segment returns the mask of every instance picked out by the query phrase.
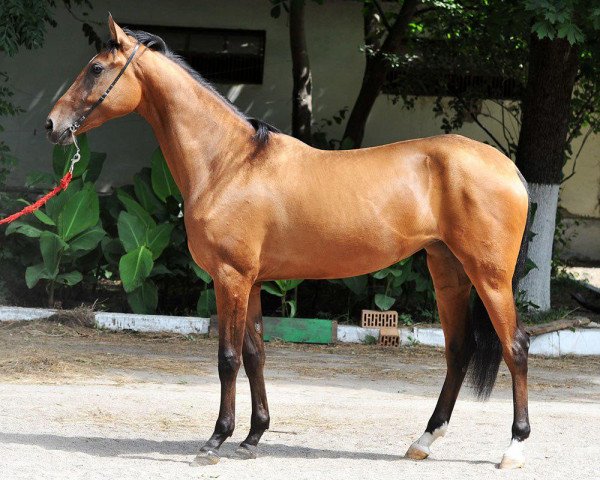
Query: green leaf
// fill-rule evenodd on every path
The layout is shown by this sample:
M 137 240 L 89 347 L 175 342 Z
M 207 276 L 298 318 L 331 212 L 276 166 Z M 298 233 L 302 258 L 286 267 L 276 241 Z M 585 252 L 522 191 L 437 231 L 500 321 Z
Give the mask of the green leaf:
M 51 226 L 55 226 L 55 222 L 46 214 L 41 210 L 37 210 L 33 212 L 34 215 L 38 220 L 46 225 Z
M 87 171 L 85 173 L 85 181 L 88 182 L 95 183 L 98 179 L 102 171 L 104 163 L 106 159 L 107 155 L 106 153 L 96 152 L 90 152 L 90 159 Z
M 134 250 L 124 255 L 119 262 L 119 268 L 120 276 L 125 290 L 128 294 L 142 285 L 151 272 L 154 264 L 150 250 L 144 246 L 140 246 Z
M 148 211 L 146 211 L 142 205 L 141 205 L 124 191 L 124 190 L 118 188 L 117 193 L 118 199 L 122 202 L 126 209 L 128 213 L 132 214 L 138 217 L 144 223 L 146 227 L 151 228 L 155 227 L 156 223 Z
M 150 276 L 167 275 L 174 275 L 174 272 L 171 270 L 165 265 L 161 263 L 157 263 L 159 264 L 155 264 L 150 275 Z
M 5 234 L 7 236 L 16 233 L 23 235 L 30 238 L 39 238 L 42 232 L 41 230 L 28 224 L 21 221 L 14 221 L 8 225 Z
M 151 164 L 151 181 L 154 192 L 161 201 L 166 202 L 166 199 L 170 196 L 178 198 L 180 193 L 168 167 L 160 148 L 157 148 L 152 155 Z
M 56 223 L 58 223 L 58 218 L 65 204 L 76 194 L 83 188 L 83 182 L 80 180 L 76 180 L 71 182 L 67 189 L 49 200 L 45 206 L 45 210 L 49 217 Z
M 52 278 L 55 278 L 58 274 L 60 257 L 62 252 L 67 245 L 61 238 L 52 232 L 44 231 L 41 235 L 39 240 L 40 244 L 40 248 L 45 269 Z
M 27 187 L 32 188 L 38 186 L 46 188 L 51 185 L 55 182 L 55 176 L 47 172 L 31 172 L 26 177 L 25 183 Z
M 56 277 L 56 281 L 64 285 L 73 286 L 77 284 L 82 281 L 83 277 L 81 273 L 77 271 L 72 271 L 72 272 L 61 274 Z
M 133 251 L 137 248 L 146 244 L 146 234 L 147 228 L 140 218 L 127 212 L 121 212 L 117 223 L 119 238 L 124 247 L 127 252 Z
M 282 292 L 278 284 L 274 282 L 264 282 L 262 285 L 262 290 L 263 290 L 271 294 L 279 297 L 283 297 L 284 293 L 285 292 Z
M 69 251 L 75 253 L 91 251 L 96 248 L 98 244 L 106 235 L 106 233 L 100 224 L 97 225 L 83 232 L 69 242 Z
M 150 280 L 146 280 L 142 285 L 127 295 L 128 302 L 133 312 L 137 314 L 153 314 L 156 310 L 158 303 L 158 291 L 156 285 Z
M 97 224 L 99 220 L 99 204 L 98 197 L 94 189 L 92 184 L 86 184 L 82 190 L 74 195 L 66 202 L 59 215 L 57 224 L 59 236 L 65 241 L 69 240 L 85 230 Z
M 201 292 L 198 302 L 197 307 L 197 312 L 200 317 L 207 318 L 216 313 L 216 298 L 215 294 L 214 289 L 207 289 Z
M 342 279 L 343 283 L 349 289 L 356 295 L 361 295 L 365 293 L 367 287 L 368 281 L 368 275 L 361 275 L 354 277 L 346 278 Z
M 140 203 L 144 208 L 147 211 L 151 214 L 155 214 L 160 205 L 158 200 L 152 191 L 149 185 L 143 179 L 139 173 L 134 176 L 134 188 L 135 194 Z
M 40 264 L 34 265 L 27 268 L 25 274 L 25 278 L 27 286 L 31 289 L 34 288 L 41 279 L 52 279 L 52 277 L 45 269 L 44 265 L 41 262 Z
M 62 178 L 66 174 L 70 167 L 70 162 L 76 151 L 75 145 L 72 144 L 67 147 L 59 145 L 55 145 L 53 152 L 53 168 L 54 172 L 58 178 Z M 77 138 L 81 152 L 81 160 L 75 165 L 73 175 L 74 178 L 79 177 L 87 170 L 90 159 L 90 151 L 87 136 L 85 134 L 77 136 Z
M 105 258 L 109 263 L 111 265 L 117 265 L 120 259 L 123 254 L 123 247 L 121 243 L 118 239 L 113 239 L 106 237 L 104 237 L 101 242 L 101 247 Z
M 380 310 L 384 311 L 389 310 L 390 307 L 394 304 L 396 300 L 392 297 L 388 296 L 384 294 L 376 294 L 374 299 L 375 303 Z
M 555 27 L 546 20 L 540 20 L 536 22 L 532 27 L 532 31 L 536 33 L 540 39 L 549 38 L 551 41 L 555 35 Z
M 289 316 L 293 319 L 296 315 L 297 311 L 297 302 L 294 300 L 289 300 L 291 301 L 286 301 L 286 304 L 289 306 L 290 310 Z
M 161 224 L 156 227 L 148 230 L 146 237 L 146 244 L 150 249 L 153 255 L 153 259 L 156 260 L 162 253 L 169 244 L 172 231 L 174 227 L 172 224 Z
M 386 278 L 389 274 L 391 274 L 388 268 L 385 268 L 372 274 L 375 279 L 382 279 Z
M 582 42 L 585 38 L 583 33 L 576 24 L 568 23 L 561 26 L 558 30 L 557 38 L 566 38 L 571 45 Z
M 524 272 L 523 276 L 527 275 L 530 271 L 538 268 L 534 261 L 527 257 L 525 264 Z
M 287 293 L 287 292 L 292 290 L 304 281 L 301 279 L 293 279 L 291 280 L 276 280 L 275 283 L 279 288 L 279 290 L 283 293 Z
M 192 260 L 190 260 L 190 265 L 196 274 L 204 283 L 209 284 L 212 282 L 212 279 L 208 273 L 201 268 Z

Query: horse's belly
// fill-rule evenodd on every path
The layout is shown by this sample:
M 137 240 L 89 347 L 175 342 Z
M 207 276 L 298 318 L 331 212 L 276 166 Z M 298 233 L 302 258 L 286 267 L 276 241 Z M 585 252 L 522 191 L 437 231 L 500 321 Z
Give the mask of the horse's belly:
M 313 279 L 350 277 L 379 270 L 409 256 L 434 240 L 430 233 L 414 231 L 410 234 L 404 234 L 388 229 L 381 228 L 377 230 L 366 228 L 359 232 L 328 231 L 314 232 L 306 231 L 292 239 L 275 242 L 279 247 L 269 248 L 269 241 L 262 250 L 260 275 L 261 279 L 275 279 L 308 278 Z

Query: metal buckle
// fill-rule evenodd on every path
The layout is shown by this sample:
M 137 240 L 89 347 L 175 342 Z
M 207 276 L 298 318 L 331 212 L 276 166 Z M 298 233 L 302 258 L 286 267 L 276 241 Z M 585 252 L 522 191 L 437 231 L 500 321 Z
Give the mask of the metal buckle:
M 75 131 L 77 130 L 78 126 L 77 127 L 75 123 L 69 127 L 70 132 L 71 131 L 73 142 L 75 146 L 76 150 L 76 152 L 71 159 L 71 164 L 69 170 L 70 173 L 73 174 L 74 168 L 76 163 L 77 163 L 81 160 L 80 149 L 76 138 Z

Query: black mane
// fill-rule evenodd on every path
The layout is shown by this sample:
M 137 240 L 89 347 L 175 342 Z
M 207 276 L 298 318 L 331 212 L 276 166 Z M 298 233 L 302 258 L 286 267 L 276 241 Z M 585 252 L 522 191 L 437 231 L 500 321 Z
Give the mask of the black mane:
M 257 143 L 262 144 L 266 144 L 270 138 L 269 132 L 280 133 L 279 129 L 259 119 L 248 117 L 238 110 L 228 99 L 224 97 L 205 79 L 195 70 L 181 57 L 170 49 L 161 37 L 141 30 L 132 30 L 124 28 L 124 32 L 148 48 L 162 54 L 179 65 L 201 85 L 209 90 L 220 98 L 238 115 L 250 123 L 255 130 L 254 138 Z M 119 46 L 114 40 L 110 39 L 106 45 L 109 50 L 116 50 Z

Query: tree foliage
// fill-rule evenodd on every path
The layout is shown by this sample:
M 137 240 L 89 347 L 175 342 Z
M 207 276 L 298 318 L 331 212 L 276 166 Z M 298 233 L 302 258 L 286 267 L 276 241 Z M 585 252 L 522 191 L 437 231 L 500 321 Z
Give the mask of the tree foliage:
M 0 11 L 0 54 L 12 57 L 23 48 L 28 50 L 42 48 L 49 27 L 56 27 L 57 23 L 54 18 L 57 8 L 61 7 L 66 9 L 72 16 L 82 23 L 82 30 L 89 43 L 95 45 L 96 49 L 100 49 L 102 42 L 94 30 L 92 22 L 85 20 L 92 6 L 90 0 L 64 0 L 60 1 L 52 0 L 2 0 Z M 0 71 L 0 118 L 4 116 L 13 116 L 23 111 L 11 101 L 14 93 L 10 87 L 9 78 L 5 71 Z M 0 189 L 4 184 L 11 167 L 15 162 L 15 157 L 11 155 L 8 145 L 0 139 Z M 0 123 L 0 134 L 4 130 Z M 74 10 L 78 6 L 78 13 Z

